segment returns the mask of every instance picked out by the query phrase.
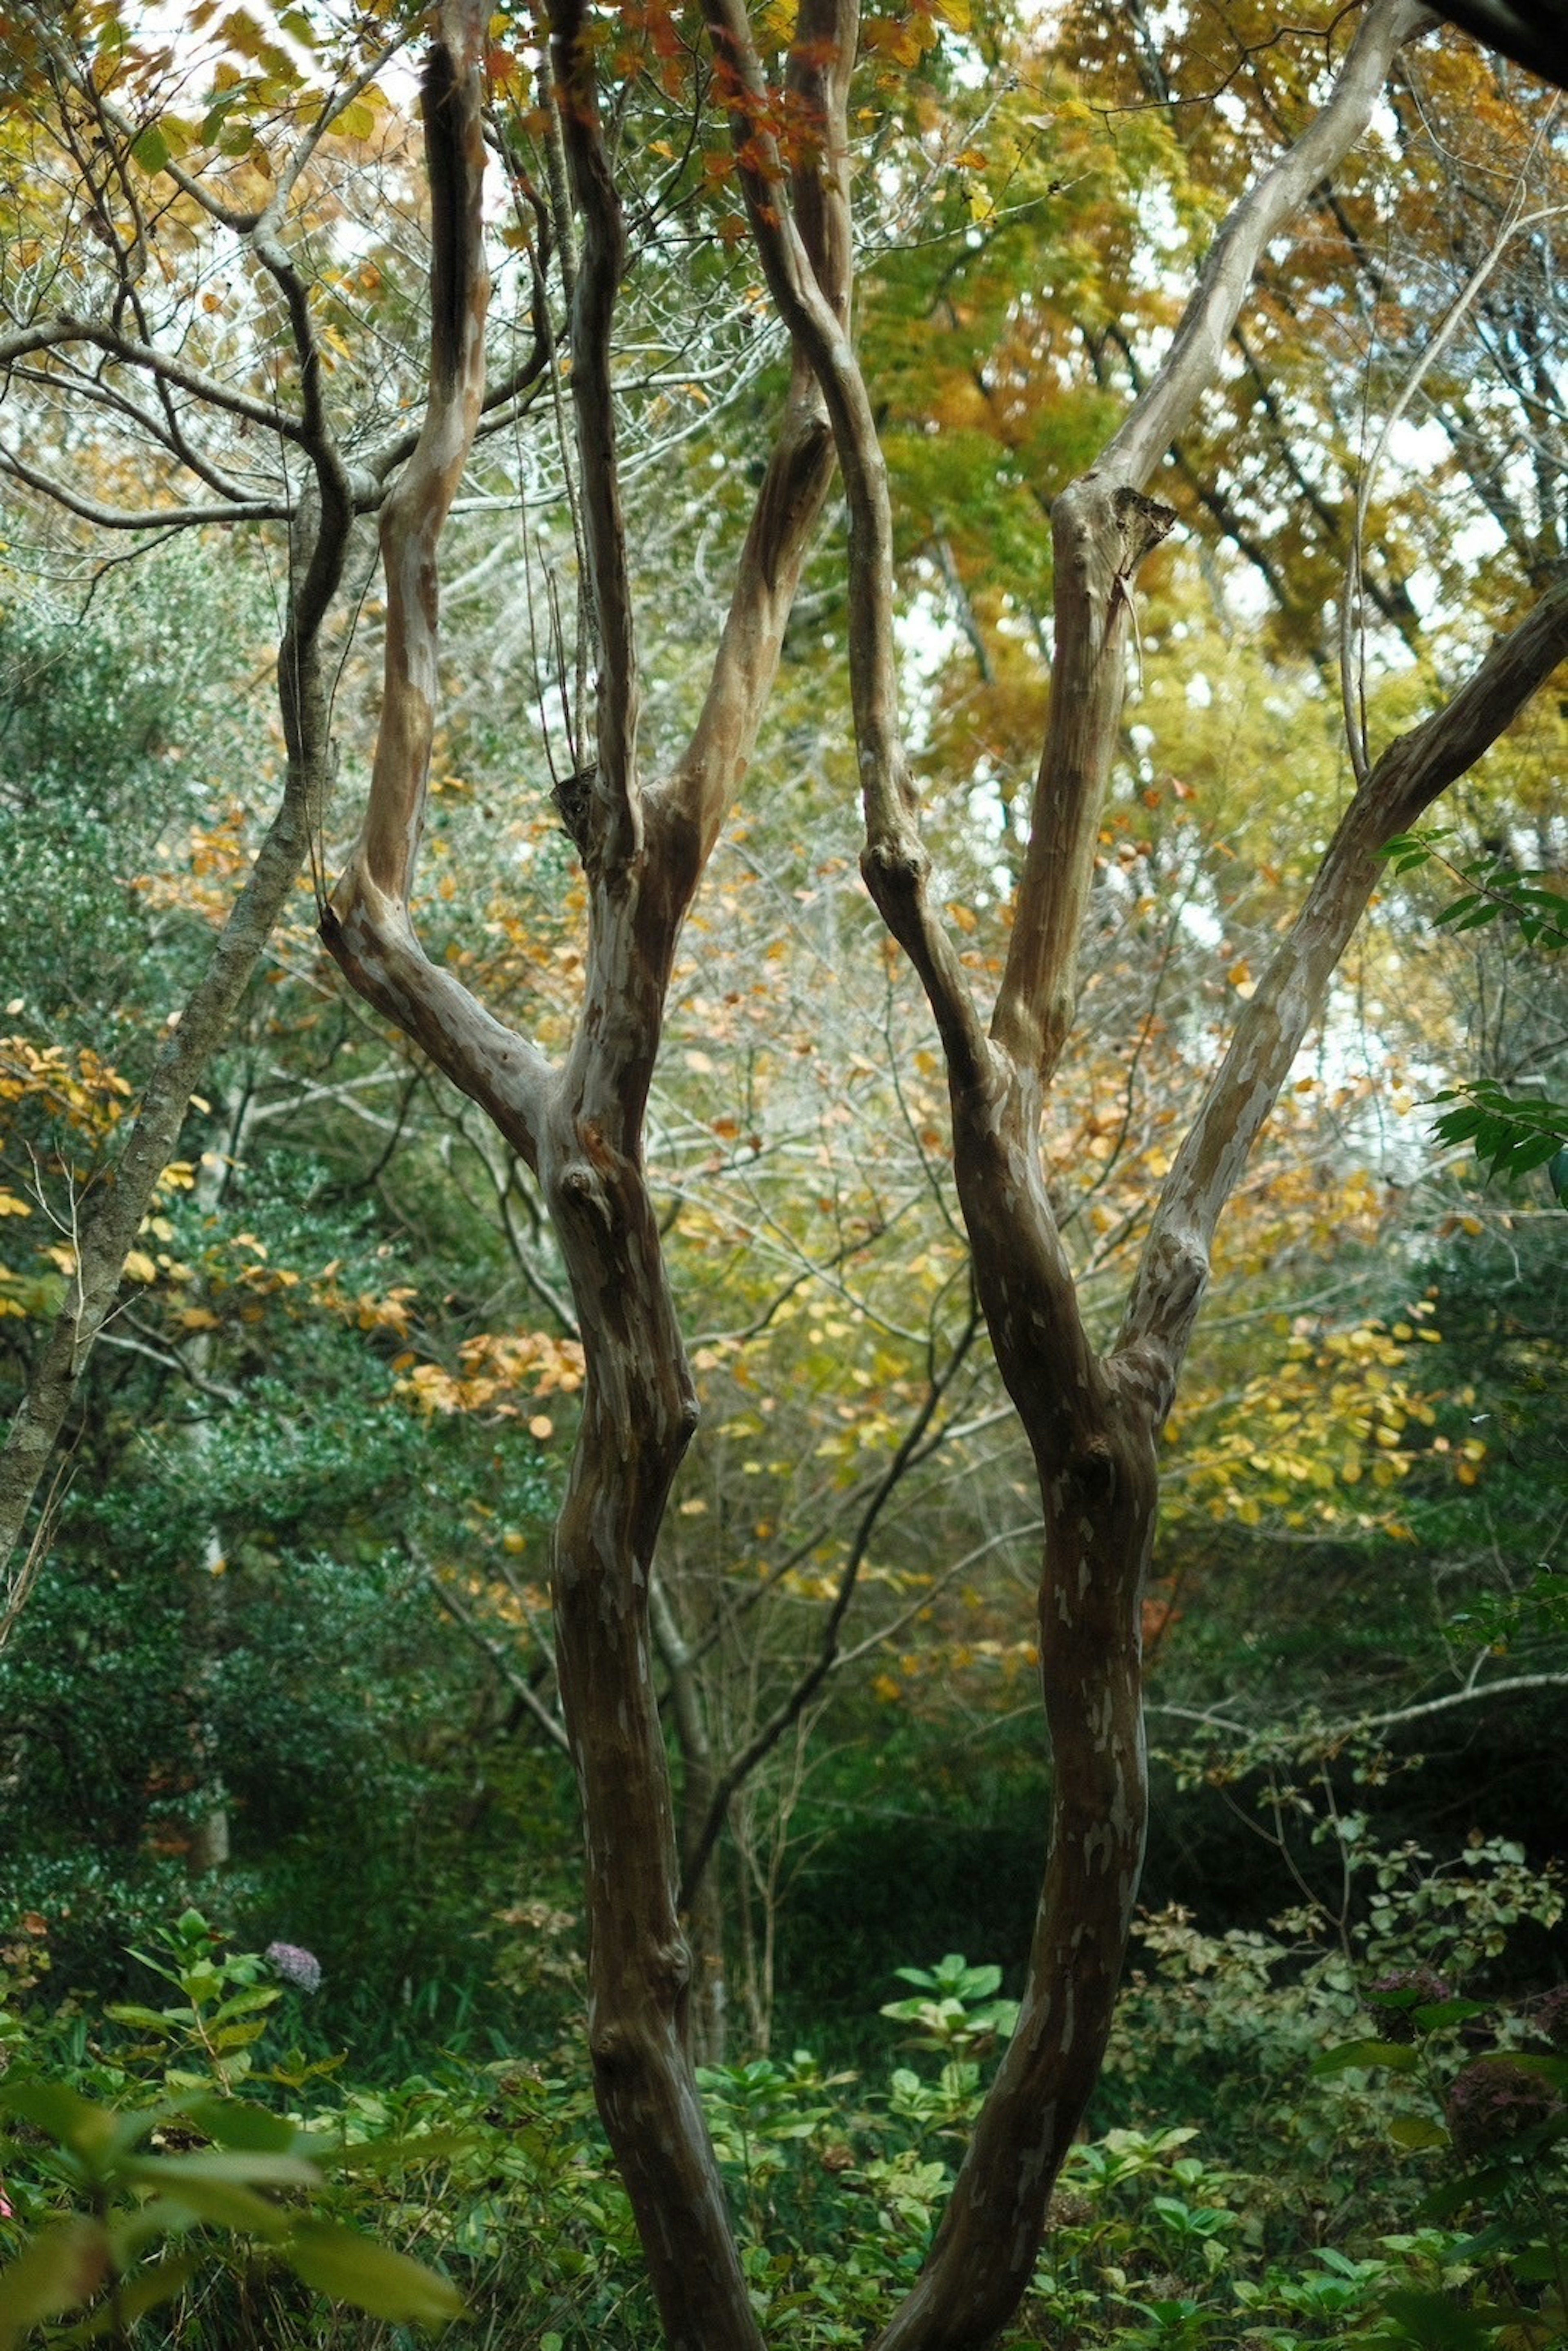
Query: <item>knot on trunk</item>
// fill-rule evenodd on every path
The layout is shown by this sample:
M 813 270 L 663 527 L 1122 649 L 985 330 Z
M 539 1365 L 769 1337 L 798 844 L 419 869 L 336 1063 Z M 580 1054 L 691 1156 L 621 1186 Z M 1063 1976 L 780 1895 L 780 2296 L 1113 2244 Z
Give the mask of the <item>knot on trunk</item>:
M 1175 509 L 1149 498 L 1125 484 L 1113 492 L 1113 506 L 1124 552 L 1116 569 L 1120 576 L 1131 579 L 1147 555 L 1168 535 L 1179 517 Z
M 1068 1482 L 1074 1494 L 1088 1505 L 1108 1502 L 1114 1494 L 1116 1483 L 1116 1461 L 1109 1442 L 1104 1437 L 1097 1437 L 1090 1439 L 1071 1458 L 1067 1467 Z
M 905 901 L 914 900 L 923 885 L 930 868 L 929 855 L 918 841 L 882 839 L 867 845 L 860 859 L 862 876 L 874 900 L 881 905 L 884 894 Z
M 559 1212 L 565 1217 L 590 1216 L 606 1234 L 613 1229 L 615 1219 L 607 1187 L 598 1170 L 585 1159 L 575 1159 L 561 1170 L 555 1187 Z
M 560 818 L 565 831 L 587 865 L 592 806 L 598 774 L 597 762 L 591 761 L 580 768 L 556 780 L 550 796 Z

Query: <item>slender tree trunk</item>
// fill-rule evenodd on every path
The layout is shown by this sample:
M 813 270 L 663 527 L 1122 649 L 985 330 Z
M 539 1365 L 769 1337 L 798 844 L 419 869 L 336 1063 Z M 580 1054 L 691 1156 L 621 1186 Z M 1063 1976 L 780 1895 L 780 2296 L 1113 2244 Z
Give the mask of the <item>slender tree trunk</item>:
M 802 566 L 831 474 L 831 442 L 809 369 L 797 362 L 777 444 L 761 487 L 701 716 L 690 744 L 666 780 L 646 789 L 637 768 L 637 663 L 617 474 L 610 340 L 627 247 L 598 111 L 594 43 L 583 0 L 557 0 L 551 13 L 552 85 L 582 235 L 572 280 L 571 353 L 582 528 L 600 661 L 595 715 L 598 756 L 580 797 L 558 800 L 590 883 L 587 970 L 580 1015 L 564 1067 L 497 1022 L 418 945 L 408 906 L 426 798 L 437 686 L 437 556 L 440 536 L 473 441 L 485 388 L 481 99 L 486 15 L 479 0 L 443 0 L 425 83 L 424 121 L 433 207 L 432 369 L 420 441 L 382 513 L 388 615 L 382 719 L 364 824 L 322 925 L 327 944 L 357 990 L 422 1044 L 535 1169 L 568 1269 L 586 1361 L 581 1418 L 553 1558 L 558 1672 L 584 1817 L 589 1917 L 590 2034 L 597 2101 L 632 2201 L 673 2351 L 761 2351 L 693 2073 L 691 1954 L 679 1920 L 674 1813 L 655 1687 L 651 1609 L 654 1547 L 669 1487 L 695 1423 L 695 1401 L 643 1170 L 644 1113 L 679 928 L 753 747 Z M 844 311 L 849 264 L 841 110 L 852 47 L 810 37 L 830 0 L 804 0 L 790 79 L 801 101 L 831 86 L 826 136 L 798 175 L 826 297 Z
M 102 1186 L 99 1206 L 83 1226 L 65 1304 L 44 1343 L 0 1454 L 0 1583 L 7 1582 L 37 1490 L 71 1411 L 97 1338 L 118 1300 L 126 1256 L 135 1243 L 163 1169 L 175 1155 L 193 1093 L 220 1046 L 321 825 L 331 774 L 328 700 L 319 647 L 319 632 L 341 577 L 351 522 L 345 492 L 334 478 L 331 500 L 311 499 L 292 569 L 301 583 L 280 649 L 279 664 L 289 757 L 282 800 L 202 977 L 163 1046 L 142 1096 L 124 1149 Z M 0 1635 L 15 1628 L 16 1614 L 0 1609 Z

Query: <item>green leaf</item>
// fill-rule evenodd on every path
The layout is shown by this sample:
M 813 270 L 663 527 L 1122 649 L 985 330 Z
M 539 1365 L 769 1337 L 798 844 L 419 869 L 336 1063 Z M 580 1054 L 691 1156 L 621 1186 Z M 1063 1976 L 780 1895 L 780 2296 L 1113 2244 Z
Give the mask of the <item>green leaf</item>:
M 449 2281 L 409 2257 L 389 2250 L 350 2230 L 328 2222 L 308 2222 L 298 2229 L 284 2248 L 285 2257 L 303 2282 L 331 2298 L 348 2302 L 373 2315 L 395 2323 L 442 2324 L 464 2314 L 462 2297 Z
M 1495 920 L 1500 911 L 1496 904 L 1479 893 L 1469 893 L 1453 901 L 1435 917 L 1435 926 L 1463 930 L 1474 926 L 1477 922 L 1485 923 Z
M 1402 2114 L 1393 2118 L 1389 2125 L 1389 2137 L 1396 2145 L 1414 2149 L 1426 2149 L 1447 2147 L 1449 2143 L 1449 2134 L 1442 2125 L 1431 2117 L 1415 2114 Z
M 1546 1165 L 1554 1158 L 1562 1145 L 1557 1134 L 1551 1133 L 1535 1136 L 1513 1144 L 1509 1153 L 1509 1173 L 1522 1173 Z
M 455 2129 L 443 2129 L 358 2142 L 311 2142 L 314 2150 L 334 2168 L 350 2174 L 380 2175 L 407 2169 L 449 2158 L 470 2148 L 475 2143 L 473 2134 Z
M 126 2164 L 126 2176 L 140 2184 L 152 2187 L 199 2220 L 239 2232 L 276 2240 L 286 2234 L 293 2216 L 253 2191 L 249 2187 L 233 2179 L 214 2177 L 202 2168 L 202 2158 L 146 2158 Z
M 1400 2330 L 1409 2339 L 1423 2346 L 1423 2351 L 1490 2351 L 1490 2332 L 1448 2295 L 1400 2289 L 1388 2296 L 1384 2306 Z
M 295 2125 L 258 2105 L 239 2100 L 205 2096 L 184 2102 L 180 2111 L 198 2129 L 221 2147 L 236 2150 L 277 2154 L 307 2154 L 308 2150 L 297 2145 L 299 2135 Z
M 1409 2073 L 1416 2070 L 1419 2062 L 1416 2051 L 1411 2045 L 1368 2039 L 1350 2043 L 1324 2052 L 1313 2061 L 1311 2070 L 1314 2075 L 1327 2075 L 1353 2068 L 1384 2067 L 1394 2072 Z
M 100 2289 L 110 2273 L 110 2249 L 108 2234 L 100 2223 L 79 2217 L 44 2231 L 0 2275 L 0 2351 L 9 2351 L 35 2324 L 79 2306 Z
M 232 2152 L 211 2150 L 176 2156 L 154 2156 L 130 2160 L 125 2167 L 128 2176 L 152 2178 L 162 2183 L 171 2182 L 175 2176 L 240 2184 L 248 2187 L 318 2189 L 324 2184 L 320 2169 L 299 2156 L 262 2150 Z
M 30 2078 L 0 2083 L 0 2107 L 19 2116 L 95 2165 L 102 2158 L 120 2136 L 119 2119 L 111 2110 L 97 2105 L 66 2085 Z
M 211 2037 L 215 2051 L 225 2052 L 252 2045 L 267 2032 L 268 2020 L 262 2018 L 229 2025 L 214 2032 Z
M 1436 2031 L 1455 2023 L 1466 2022 L 1487 2013 L 1487 2004 L 1459 1996 L 1448 2000 L 1415 2006 L 1410 2011 L 1415 2023 L 1421 2032 Z
M 156 124 L 147 130 L 134 141 L 131 152 L 138 164 L 150 174 L 155 175 L 164 171 L 170 160 L 170 148 L 164 134 Z
M 1546 2080 L 1561 2091 L 1568 2094 L 1568 2058 L 1510 2051 L 1507 2061 L 1511 2066 Z
M 119 2298 L 119 2311 L 110 2304 L 65 2335 L 52 2339 L 59 2346 L 84 2343 L 119 2333 L 121 2317 L 131 2327 L 143 2314 L 179 2294 L 199 2264 L 199 2256 L 183 2253 L 171 2256 L 141 2273 L 122 2286 Z
M 276 2004 L 282 1997 L 280 1987 L 274 1985 L 258 1985 L 245 1989 L 224 2002 L 214 2012 L 212 2022 L 216 2025 L 225 2025 L 239 2018 L 251 2016 Z
M 114 2003 L 106 2006 L 105 2014 L 113 2022 L 133 2025 L 141 2030 L 156 2032 L 166 2038 L 173 2028 L 170 2018 L 147 2007 L 132 2003 Z

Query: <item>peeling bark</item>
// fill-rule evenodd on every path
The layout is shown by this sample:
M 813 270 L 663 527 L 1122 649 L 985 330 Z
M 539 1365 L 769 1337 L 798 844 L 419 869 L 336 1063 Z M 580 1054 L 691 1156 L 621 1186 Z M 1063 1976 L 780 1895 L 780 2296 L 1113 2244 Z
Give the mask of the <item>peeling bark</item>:
M 757 129 L 763 80 L 741 0 L 704 0 L 753 235 L 780 317 L 816 377 L 832 425 L 850 510 L 850 665 L 866 829 L 862 872 L 889 930 L 910 956 L 927 996 L 947 1060 L 956 1182 L 996 1359 L 1036 1458 L 1045 1532 L 1039 1604 L 1042 1689 L 1054 1760 L 1049 1857 L 1022 2009 L 922 2277 L 881 2337 L 877 2351 L 982 2351 L 1017 2306 L 1032 2273 L 1050 2192 L 1102 2064 L 1133 1912 L 1146 1823 L 1139 1605 L 1157 1513 L 1156 1446 L 1204 1283 L 1207 1239 L 1374 884 L 1376 849 L 1488 742 L 1556 659 L 1562 614 L 1541 610 L 1490 663 L 1491 683 L 1380 762 L 1372 798 L 1354 803 L 1298 926 L 1244 1017 L 1232 1053 L 1166 1187 L 1123 1342 L 1103 1360 L 1091 1348 L 1044 1184 L 1039 1138 L 1042 1108 L 1072 1030 L 1078 949 L 1119 723 L 1138 568 L 1176 520 L 1145 486 L 1218 367 L 1268 244 L 1364 132 L 1400 44 L 1431 20 L 1415 0 L 1373 0 L 1325 106 L 1223 223 L 1166 355 L 1096 463 L 1054 501 L 1055 614 L 1051 709 L 1002 984 L 988 1034 L 956 947 L 928 894 L 928 867 L 900 726 L 891 517 L 872 403 L 848 339 L 813 286 L 796 223 L 778 205 L 779 161 Z
M 434 244 L 462 243 L 433 290 L 433 361 L 424 427 L 382 516 L 389 608 L 382 716 L 365 820 L 322 931 L 356 990 L 418 1041 L 535 1170 L 559 1242 L 586 1358 L 580 1425 L 552 1554 L 558 1667 L 568 1739 L 581 1792 L 588 1887 L 591 2051 L 598 2104 L 633 2206 L 669 2342 L 680 2351 L 761 2351 L 693 2074 L 691 1956 L 679 1915 L 674 1807 L 654 1684 L 651 1605 L 654 1549 L 669 1489 L 695 1423 L 695 1401 L 643 1165 L 643 1119 L 679 930 L 752 749 L 803 563 L 831 480 L 833 445 L 810 369 L 800 360 L 745 545 L 704 706 L 689 746 L 668 776 L 645 784 L 638 767 L 636 646 L 619 493 L 610 347 L 625 244 L 599 121 L 592 55 L 580 0 L 559 0 L 550 25 L 563 141 L 582 232 L 573 271 L 572 375 L 585 543 L 598 644 L 597 753 L 572 827 L 590 884 L 584 999 L 561 1065 L 495 1019 L 421 949 L 408 907 L 424 808 L 436 698 L 437 547 L 484 401 L 479 86 L 486 13 L 479 0 L 444 0 L 439 34 L 454 67 L 426 114 L 426 140 L 444 148 L 432 177 Z M 834 318 L 848 316 L 849 250 L 843 112 L 853 35 L 814 44 L 790 68 L 800 102 L 821 109 L 824 139 L 798 192 L 815 281 Z M 805 0 L 801 29 L 832 27 L 831 0 Z

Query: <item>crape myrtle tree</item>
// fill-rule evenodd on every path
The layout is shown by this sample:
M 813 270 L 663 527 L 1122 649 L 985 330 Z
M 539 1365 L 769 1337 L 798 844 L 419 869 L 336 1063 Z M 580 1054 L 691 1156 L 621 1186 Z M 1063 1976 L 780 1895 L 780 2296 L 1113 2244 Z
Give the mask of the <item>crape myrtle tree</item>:
M 1100 2068 L 1137 1888 L 1146 1810 L 1140 1684 L 1140 1605 L 1157 1510 L 1156 1447 L 1204 1291 L 1211 1238 L 1383 870 L 1380 855 L 1504 730 L 1568 650 L 1568 587 L 1553 585 L 1439 709 L 1376 752 L 1357 739 L 1354 789 L 1310 890 L 1249 1000 L 1155 1199 L 1121 1328 L 1105 1351 L 1092 1341 L 1041 1169 L 1041 1128 L 1074 1034 L 1075 970 L 1135 628 L 1138 569 L 1175 521 L 1147 487 L 1218 374 L 1263 256 L 1368 128 L 1396 52 L 1432 21 L 1412 0 L 1373 0 L 1324 82 L 1320 108 L 1223 222 L 1183 315 L 1097 458 L 1053 496 L 1055 604 L 1049 721 L 995 1003 L 983 1007 L 931 883 L 901 720 L 892 515 L 875 414 L 851 335 L 851 79 L 859 34 L 855 0 L 802 0 L 779 76 L 738 0 L 704 0 L 707 68 L 756 248 L 790 350 L 790 380 L 693 737 L 656 776 L 643 770 L 636 619 L 618 471 L 616 337 L 631 251 L 602 21 L 580 0 L 556 0 L 538 93 L 551 172 L 536 250 L 552 216 L 566 281 L 582 559 L 596 675 L 577 763 L 555 795 L 587 880 L 587 948 L 572 1040 L 555 1059 L 484 1009 L 450 967 L 424 956 L 409 914 L 438 712 L 438 547 L 478 434 L 522 381 L 487 369 L 484 7 L 444 0 L 424 74 L 423 106 L 434 261 L 424 423 L 350 468 L 334 440 L 308 283 L 279 241 L 289 196 L 279 177 L 257 211 L 216 194 L 161 136 L 105 110 L 90 78 L 76 90 L 118 167 L 220 207 L 278 289 L 296 344 L 301 407 L 237 413 L 231 385 L 163 352 L 136 318 L 137 273 L 96 342 L 152 383 L 154 438 L 184 465 L 187 396 L 292 440 L 312 496 L 274 490 L 267 512 L 308 528 L 281 673 L 301 814 L 328 779 L 326 706 L 309 705 L 302 650 L 339 580 L 353 515 L 378 513 L 387 603 L 382 713 L 363 826 L 321 916 L 322 938 L 355 989 L 428 1052 L 532 1171 L 558 1237 L 585 1356 L 581 1418 L 554 1549 L 557 1666 L 585 1823 L 590 1921 L 590 2043 L 599 2105 L 638 2220 L 669 2340 L 684 2351 L 734 2351 L 760 2345 L 690 2066 L 691 1980 L 656 1681 L 652 1599 L 659 1523 L 695 1420 L 695 1400 L 644 1164 L 644 1117 L 680 927 L 751 760 L 788 620 L 837 460 L 846 507 L 850 682 L 865 820 L 865 887 L 925 988 L 947 1066 L 956 1178 L 994 1353 L 1036 1462 L 1043 1530 L 1038 1630 L 1053 1767 L 1049 1856 L 1022 2008 L 925 2270 L 881 2343 L 956 2351 L 991 2340 L 1029 2283 L 1051 2190 Z M 79 316 L 44 310 L 13 332 L 11 360 L 90 341 Z M 233 474 L 199 451 L 220 503 L 243 505 Z M 653 12 L 677 46 L 699 28 Z
M 438 248 L 435 378 L 445 405 L 382 522 L 390 600 L 384 710 L 366 821 L 323 928 L 352 984 L 428 1049 L 536 1170 L 570 1273 L 587 1360 L 583 1416 L 554 1555 L 558 1663 L 588 1843 L 591 2054 L 600 2107 L 632 2196 L 671 2342 L 692 2348 L 758 2343 L 685 2053 L 689 1983 L 648 1612 L 658 1525 L 696 1409 L 643 1166 L 643 1120 L 679 925 L 747 764 L 805 544 L 823 496 L 829 428 L 849 508 L 850 668 L 871 896 L 921 977 L 947 1060 L 956 1178 L 993 1349 L 1038 1464 L 1044 1531 L 1039 1635 L 1054 1765 L 1050 1855 L 1023 2005 L 925 2269 L 882 2337 L 884 2346 L 980 2346 L 1005 2323 L 1030 2276 L 1051 2185 L 1099 2071 L 1137 1888 L 1146 1808 L 1140 1692 L 1140 1604 L 1157 1509 L 1155 1448 L 1204 1290 L 1211 1236 L 1381 872 L 1379 855 L 1498 736 L 1568 650 L 1568 590 L 1551 590 L 1440 712 L 1357 767 L 1358 784 L 1304 904 L 1249 1003 L 1155 1205 L 1122 1328 L 1108 1353 L 1091 1344 L 1040 1167 L 1040 1122 L 1073 1029 L 1075 965 L 1117 732 L 1139 567 L 1175 519 L 1145 487 L 1217 371 L 1263 251 L 1366 128 L 1397 48 L 1429 21 L 1410 0 L 1375 0 L 1316 117 L 1226 220 L 1163 360 L 1094 464 L 1056 496 L 1054 656 L 1050 719 L 1001 984 L 988 1020 L 932 893 L 901 728 L 892 518 L 874 415 L 849 330 L 849 72 L 859 30 L 852 0 L 818 0 L 800 12 L 782 88 L 770 79 L 739 0 L 706 0 L 716 101 L 727 114 L 753 237 L 794 358 L 791 398 L 749 532 L 702 718 L 686 753 L 657 779 L 639 768 L 637 646 L 617 485 L 612 343 L 627 236 L 600 103 L 593 24 L 569 0 L 550 16 L 553 74 L 580 235 L 570 338 L 586 554 L 597 638 L 597 757 L 559 797 L 590 885 L 585 1000 L 570 1050 L 558 1065 L 496 1022 L 419 949 L 407 913 L 434 718 L 434 547 L 484 392 L 478 24 L 448 15 L 429 89 Z

